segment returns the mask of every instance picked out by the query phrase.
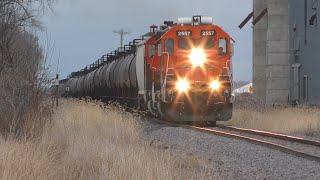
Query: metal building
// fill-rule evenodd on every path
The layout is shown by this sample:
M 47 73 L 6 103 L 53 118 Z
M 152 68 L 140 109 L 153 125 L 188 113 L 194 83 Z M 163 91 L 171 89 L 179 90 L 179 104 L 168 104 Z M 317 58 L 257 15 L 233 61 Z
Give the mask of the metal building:
M 254 95 L 265 101 L 268 105 L 277 104 L 315 104 L 320 105 L 320 0 L 253 0 L 253 11 L 239 28 L 244 25 L 253 16 L 253 83 Z
M 290 38 L 290 47 L 289 62 L 291 66 L 290 73 L 290 101 L 305 104 L 315 104 L 320 105 L 320 0 L 290 0 L 289 9 L 290 16 L 289 20 Z

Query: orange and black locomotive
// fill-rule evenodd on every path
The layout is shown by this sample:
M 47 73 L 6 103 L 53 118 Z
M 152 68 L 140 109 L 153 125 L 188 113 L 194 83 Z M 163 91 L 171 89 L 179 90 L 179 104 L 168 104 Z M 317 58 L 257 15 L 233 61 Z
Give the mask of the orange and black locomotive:
M 68 79 L 63 81 L 62 85 L 65 90 L 64 95 L 75 97 L 90 97 L 107 101 L 114 101 L 149 111 L 152 115 L 169 120 L 183 122 L 212 122 L 229 120 L 232 116 L 232 91 L 233 87 L 232 82 L 232 67 L 233 41 L 231 37 L 218 26 L 213 24 L 213 17 L 195 16 L 191 18 L 178 18 L 177 24 L 171 21 L 167 21 L 159 27 L 153 25 L 150 28 L 150 32 L 124 46 L 119 48 L 115 51 L 103 56 L 96 62 L 86 67 L 80 71 L 72 73 Z

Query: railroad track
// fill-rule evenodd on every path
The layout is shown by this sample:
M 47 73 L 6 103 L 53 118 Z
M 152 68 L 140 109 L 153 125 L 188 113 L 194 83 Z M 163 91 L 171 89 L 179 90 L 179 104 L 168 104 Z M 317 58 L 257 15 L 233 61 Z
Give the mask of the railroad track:
M 232 138 L 243 140 L 255 144 L 270 148 L 289 154 L 310 160 L 320 162 L 320 141 L 313 141 L 302 138 L 280 134 L 263 131 L 227 126 L 218 125 L 217 127 L 207 128 L 169 122 L 165 122 L 157 120 L 152 120 L 158 123 L 163 123 L 167 125 L 186 128 L 200 132 L 210 134 Z

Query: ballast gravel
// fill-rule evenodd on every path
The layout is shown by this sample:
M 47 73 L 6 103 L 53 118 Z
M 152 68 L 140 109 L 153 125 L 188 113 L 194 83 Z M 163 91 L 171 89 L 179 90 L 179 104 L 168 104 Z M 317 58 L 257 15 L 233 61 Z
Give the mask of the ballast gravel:
M 143 120 L 141 124 L 142 128 L 142 135 L 146 141 L 150 142 L 150 145 L 155 144 L 165 149 L 169 149 L 174 154 L 186 154 L 196 157 L 205 163 L 204 170 L 208 176 L 208 179 L 320 179 L 320 163 L 318 162 L 308 160 L 291 155 L 286 154 L 269 148 L 249 143 L 245 141 L 229 138 L 194 131 L 180 127 L 171 127 L 161 124 L 154 123 L 146 120 Z

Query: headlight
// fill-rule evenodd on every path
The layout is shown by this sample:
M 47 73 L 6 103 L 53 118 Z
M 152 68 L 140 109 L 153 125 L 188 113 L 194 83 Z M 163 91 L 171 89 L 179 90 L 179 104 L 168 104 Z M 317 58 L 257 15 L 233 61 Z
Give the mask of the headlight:
M 195 66 L 202 66 L 203 64 L 206 60 L 206 55 L 204 51 L 203 50 L 203 49 L 198 48 L 196 49 L 192 49 L 190 56 L 190 60 L 193 65 L 193 66 L 197 67 Z
M 218 90 L 220 87 L 220 85 L 219 81 L 212 81 L 210 84 L 211 89 L 214 90 Z
M 176 86 L 179 91 L 182 92 L 186 92 L 189 88 L 189 83 L 185 80 L 179 80 Z

